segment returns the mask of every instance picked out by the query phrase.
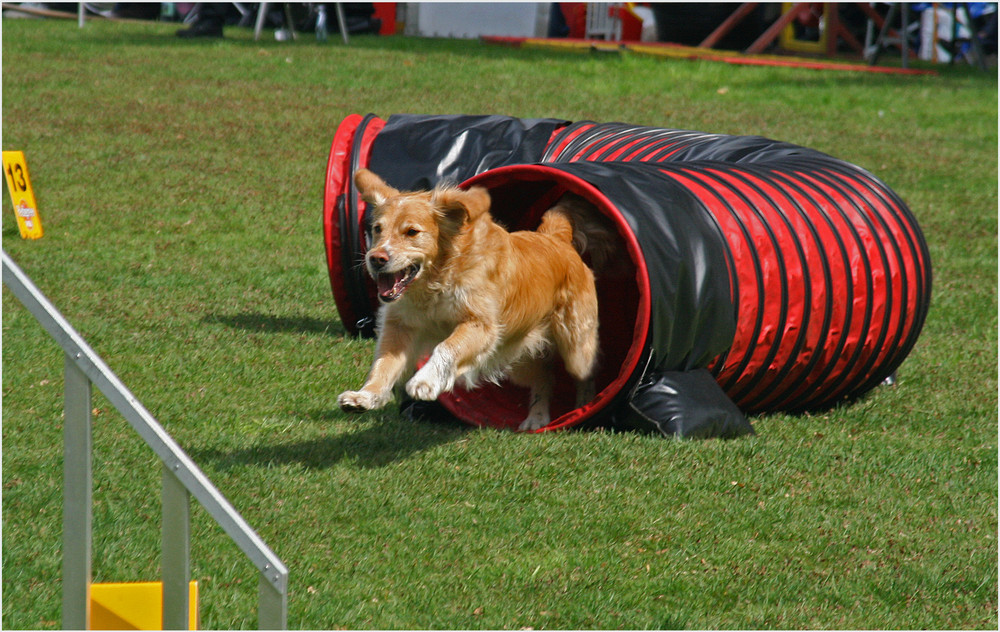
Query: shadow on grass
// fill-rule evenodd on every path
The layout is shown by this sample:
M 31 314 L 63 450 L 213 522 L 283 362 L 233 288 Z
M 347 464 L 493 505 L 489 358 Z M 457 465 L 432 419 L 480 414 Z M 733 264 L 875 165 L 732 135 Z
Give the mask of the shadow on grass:
M 263 333 L 314 333 L 341 336 L 347 334 L 343 325 L 338 319 L 328 320 L 322 320 L 304 316 L 298 317 L 287 317 L 251 312 L 246 312 L 235 315 L 210 314 L 203 317 L 202 322 L 208 324 L 221 324 L 225 326 L 250 332 Z
M 343 432 L 311 440 L 280 444 L 262 445 L 231 451 L 215 449 L 191 449 L 191 456 L 197 461 L 212 461 L 218 469 L 225 470 L 243 466 L 266 467 L 297 465 L 309 469 L 325 469 L 346 461 L 355 462 L 360 468 L 380 468 L 403 460 L 429 449 L 461 439 L 473 428 L 447 416 L 425 415 L 418 420 L 408 419 L 404 416 L 382 416 L 368 424 L 363 417 L 358 417 L 357 425 L 350 427 Z M 343 414 L 338 411 L 325 410 L 305 414 L 315 421 L 328 421 L 343 420 Z

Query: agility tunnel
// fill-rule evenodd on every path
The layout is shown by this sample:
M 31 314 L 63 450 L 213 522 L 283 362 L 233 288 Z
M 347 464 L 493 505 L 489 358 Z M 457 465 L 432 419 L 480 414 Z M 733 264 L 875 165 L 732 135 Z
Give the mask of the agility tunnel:
M 754 136 L 734 136 L 626 125 L 488 116 L 394 115 L 387 120 L 351 115 L 340 124 L 331 147 L 324 200 L 324 235 L 332 292 L 344 326 L 354 334 L 371 335 L 378 303 L 362 262 L 367 247 L 365 213 L 350 176 L 359 167 L 368 167 L 398 189 L 422 189 L 446 181 L 490 190 L 494 218 L 511 230 L 534 229 L 544 211 L 566 191 L 582 195 L 617 227 L 622 257 L 597 276 L 600 311 L 601 357 L 594 400 L 577 409 L 571 380 L 560 374 L 549 430 L 587 424 L 653 429 L 667 435 L 691 437 L 730 436 L 753 432 L 742 413 L 817 410 L 859 397 L 891 376 L 915 345 L 931 300 L 931 264 L 925 240 L 911 211 L 885 184 L 863 169 L 814 150 Z M 457 389 L 439 399 L 453 416 L 472 424 L 515 429 L 527 412 L 527 392 L 512 385 L 485 385 L 470 391 Z

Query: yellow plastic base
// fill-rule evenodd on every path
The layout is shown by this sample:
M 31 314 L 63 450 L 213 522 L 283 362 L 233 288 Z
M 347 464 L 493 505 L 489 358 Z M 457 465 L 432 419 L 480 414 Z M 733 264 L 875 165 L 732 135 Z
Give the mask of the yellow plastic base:
M 89 630 L 162 630 L 162 582 L 144 582 L 142 583 L 116 583 L 92 584 L 90 588 L 91 608 Z M 189 629 L 194 630 L 198 629 L 198 586 L 196 581 L 191 581 L 189 599 L 190 608 Z

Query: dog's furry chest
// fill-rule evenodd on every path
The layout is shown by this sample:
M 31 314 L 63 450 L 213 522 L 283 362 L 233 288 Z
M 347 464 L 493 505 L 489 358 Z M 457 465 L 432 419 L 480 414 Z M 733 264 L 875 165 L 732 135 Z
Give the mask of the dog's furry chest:
M 450 336 L 460 323 L 475 319 L 486 322 L 495 333 L 495 340 L 477 357 L 475 363 L 457 376 L 471 389 L 481 381 L 498 382 L 504 378 L 514 364 L 532 358 L 540 358 L 550 353 L 551 345 L 550 319 L 546 317 L 526 328 L 512 329 L 502 320 L 500 305 L 478 305 L 479 311 L 473 316 L 468 303 L 470 298 L 467 291 L 459 288 L 441 291 L 435 295 L 435 299 L 416 303 L 391 305 L 393 319 L 410 329 L 413 333 L 413 348 L 419 356 L 430 354 L 434 348 Z M 476 298 L 481 302 L 484 298 L 480 296 Z

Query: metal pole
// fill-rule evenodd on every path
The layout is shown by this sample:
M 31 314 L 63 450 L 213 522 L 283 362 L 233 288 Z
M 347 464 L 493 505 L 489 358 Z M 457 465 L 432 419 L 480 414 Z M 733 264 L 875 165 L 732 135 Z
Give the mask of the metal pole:
M 901 27 L 900 31 L 902 39 L 901 47 L 902 65 L 903 69 L 908 69 L 909 65 L 909 27 L 910 21 L 909 4 L 906 2 L 900 3 L 901 9 Z
M 254 39 L 255 41 L 259 40 L 266 16 L 268 2 L 263 2 L 259 4 L 258 13 L 255 23 L 254 34 Z
M 76 359 L 67 354 L 65 358 L 64 467 L 63 550 L 63 629 L 85 629 L 89 627 L 92 544 L 92 440 L 91 415 L 92 389 L 90 381 L 76 363 Z
M 164 463 L 162 479 L 162 545 L 161 556 L 163 591 L 163 601 L 162 624 L 164 630 L 188 630 L 190 625 L 189 615 L 190 609 L 189 597 L 190 571 L 190 494 L 181 482 Z
M 287 589 L 279 590 L 275 583 L 275 575 L 268 576 L 269 570 L 265 569 L 260 574 L 258 594 L 258 630 L 287 630 Z
M 873 18 L 869 17 L 866 21 L 865 44 L 863 52 L 863 57 L 866 61 L 870 61 L 873 55 L 874 31 L 875 24 Z
M 349 38 L 347 26 L 341 3 L 335 3 L 335 11 L 338 23 L 344 44 L 349 44 Z

